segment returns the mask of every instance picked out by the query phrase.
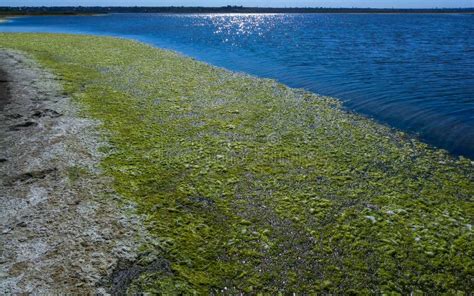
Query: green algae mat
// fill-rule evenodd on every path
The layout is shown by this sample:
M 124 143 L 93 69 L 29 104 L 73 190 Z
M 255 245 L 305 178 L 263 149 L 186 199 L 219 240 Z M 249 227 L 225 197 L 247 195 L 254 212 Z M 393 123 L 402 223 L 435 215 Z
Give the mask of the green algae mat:
M 474 238 L 473 229 L 474 164 L 470 159 L 450 157 L 445 151 L 434 149 L 402 133 L 341 109 L 337 100 L 289 88 L 276 82 L 225 71 L 185 57 L 136 42 L 104 37 L 40 34 L 0 34 L 0 47 L 25 51 L 57 75 L 63 84 L 65 93 L 74 98 L 82 108 L 84 116 L 100 120 L 108 144 L 101 149 L 107 155 L 102 164 L 103 173 L 114 178 L 114 189 L 125 199 L 136 203 L 138 212 L 142 214 L 154 243 L 142 247 L 144 253 L 153 254 L 163 262 L 158 269 L 155 261 L 142 260 L 143 272 L 129 284 L 128 292 L 144 291 L 154 294 L 311 294 L 321 293 L 344 294 L 435 294 L 466 295 L 474 290 Z

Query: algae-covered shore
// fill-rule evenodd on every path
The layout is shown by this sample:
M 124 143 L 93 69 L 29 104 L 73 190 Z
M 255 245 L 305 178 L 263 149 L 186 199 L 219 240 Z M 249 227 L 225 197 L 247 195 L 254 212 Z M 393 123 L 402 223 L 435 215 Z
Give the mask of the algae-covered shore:
M 468 294 L 474 289 L 474 244 L 472 228 L 474 216 L 474 162 L 465 158 L 455 158 L 441 150 L 434 149 L 402 133 L 341 109 L 337 100 L 289 88 L 274 81 L 228 72 L 185 57 L 136 42 L 116 38 L 49 34 L 0 34 L 0 48 L 14 49 L 30 56 L 59 79 L 64 93 L 80 107 L 82 117 L 99 121 L 104 144 L 99 151 L 107 156 L 99 163 L 103 177 L 113 178 L 112 189 L 126 202 L 134 203 L 154 243 L 142 243 L 140 253 L 154 253 L 153 260 L 145 257 L 116 269 L 115 275 L 127 274 L 126 285 L 119 286 L 131 294 L 144 291 L 154 294 L 272 294 L 293 292 L 299 294 L 323 293 L 342 294 L 416 294 L 427 293 Z M 76 164 L 75 179 L 86 178 L 90 169 Z

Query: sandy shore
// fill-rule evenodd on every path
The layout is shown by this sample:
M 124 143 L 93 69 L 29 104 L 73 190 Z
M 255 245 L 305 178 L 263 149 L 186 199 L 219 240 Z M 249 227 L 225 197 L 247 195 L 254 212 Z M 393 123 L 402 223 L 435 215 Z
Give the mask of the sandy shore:
M 133 262 L 138 255 L 137 250 L 139 244 L 144 242 L 145 233 L 138 218 L 124 213 L 133 211 L 132 206 L 118 208 L 118 196 L 110 189 L 110 180 L 102 176 L 97 165 L 103 155 L 97 150 L 102 144 L 95 129 L 99 123 L 78 117 L 77 110 L 69 98 L 64 96 L 56 78 L 50 73 L 42 69 L 32 60 L 16 52 L 1 50 L 0 55 L 0 259 L 0 295 L 24 294 L 36 294 L 40 295 L 63 294 L 107 294 L 114 284 L 121 286 L 121 282 L 114 282 L 112 275 L 118 264 Z

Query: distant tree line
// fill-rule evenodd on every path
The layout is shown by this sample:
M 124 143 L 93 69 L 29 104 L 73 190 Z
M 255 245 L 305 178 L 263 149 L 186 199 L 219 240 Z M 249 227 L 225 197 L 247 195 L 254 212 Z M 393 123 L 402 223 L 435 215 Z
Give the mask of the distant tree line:
M 474 13 L 474 8 L 460 8 L 448 9 L 444 8 L 434 9 L 381 9 L 359 8 L 268 8 L 235 6 L 213 7 L 178 7 L 176 6 L 166 7 L 87 7 L 77 6 L 79 7 L 0 7 L 0 15 L 66 15 L 89 14 L 122 13 L 217 13 Z

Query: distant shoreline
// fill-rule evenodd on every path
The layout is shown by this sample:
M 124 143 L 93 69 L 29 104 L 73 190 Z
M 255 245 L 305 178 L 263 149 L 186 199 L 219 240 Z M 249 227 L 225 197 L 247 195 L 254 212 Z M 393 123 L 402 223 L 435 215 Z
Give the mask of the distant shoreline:
M 336 14 L 344 13 L 367 14 L 463 14 L 474 14 L 474 8 L 455 8 L 449 9 L 445 8 L 437 9 L 380 9 L 358 8 L 263 8 L 253 7 L 228 6 L 224 7 L 0 7 L 0 19 L 2 16 L 23 15 L 90 15 L 114 13 L 160 13 L 183 14 L 243 13 L 247 14 L 254 13 L 273 13 L 277 14 L 282 13 L 332 13 Z

